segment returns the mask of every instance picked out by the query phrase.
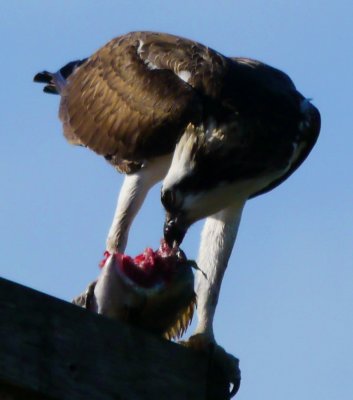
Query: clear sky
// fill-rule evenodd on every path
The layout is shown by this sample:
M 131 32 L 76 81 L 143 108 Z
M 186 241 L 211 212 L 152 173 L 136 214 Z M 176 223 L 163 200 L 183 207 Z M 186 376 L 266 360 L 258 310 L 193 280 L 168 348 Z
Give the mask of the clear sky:
M 2 0 L 0 4 L 1 141 L 0 150 L 0 222 L 1 276 L 64 299 L 69 300 L 85 288 L 86 284 L 95 278 L 122 178 L 102 159 L 85 149 L 72 147 L 65 142 L 57 115 L 59 97 L 43 94 L 40 86 L 32 83 L 33 74 L 44 69 L 55 70 L 68 61 L 87 56 L 115 36 L 134 30 L 163 31 L 195 39 L 227 55 L 257 58 L 283 70 L 291 76 L 300 91 L 314 102 L 322 113 L 322 131 L 317 145 L 304 165 L 287 181 L 274 191 L 249 202 L 246 207 L 237 242 L 225 277 L 215 323 L 216 338 L 220 344 L 240 358 L 243 377 L 239 400 L 313 400 L 352 399 L 353 385 L 353 209 L 353 5 L 351 1 L 306 0 L 172 1 L 161 0 L 95 1 Z M 157 187 L 150 196 L 132 229 L 128 252 L 137 255 L 145 246 L 157 247 L 162 233 L 163 214 Z M 190 229 L 183 246 L 190 259 L 196 257 L 201 223 Z

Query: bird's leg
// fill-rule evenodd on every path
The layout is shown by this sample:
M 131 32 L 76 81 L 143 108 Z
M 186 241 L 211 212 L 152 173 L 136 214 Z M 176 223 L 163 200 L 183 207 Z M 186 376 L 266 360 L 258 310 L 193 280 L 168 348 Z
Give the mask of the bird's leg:
M 133 220 L 140 208 L 149 190 L 153 184 L 144 178 L 142 171 L 130 175 L 126 175 L 120 191 L 116 208 L 112 224 L 109 231 L 106 243 L 106 250 L 113 254 L 115 251 L 124 252 L 126 246 L 130 227 Z
M 124 252 L 128 238 L 129 230 L 133 220 L 141 207 L 148 192 L 154 185 L 164 177 L 170 165 L 171 157 L 169 155 L 150 160 L 145 163 L 141 169 L 135 173 L 126 175 L 120 192 L 112 224 L 109 231 L 106 243 L 106 250 L 110 252 Z
M 223 370 L 225 376 L 236 391 L 240 383 L 240 372 L 238 366 L 238 360 L 215 343 L 213 328 L 213 321 L 219 295 L 221 284 L 233 247 L 236 237 L 241 217 L 242 211 L 245 201 L 241 201 L 235 205 L 227 208 L 207 218 L 202 232 L 198 263 L 200 269 L 197 273 L 196 287 L 198 323 L 194 335 L 192 335 L 186 345 L 197 349 L 211 352 L 210 357 L 219 369 Z
M 235 206 L 229 207 L 207 218 L 201 236 L 201 240 L 198 261 L 198 266 L 204 273 L 197 272 L 196 288 L 198 315 L 198 324 L 196 328 L 195 334 L 201 334 L 208 338 L 210 342 L 214 341 L 213 326 L 213 320 L 223 277 L 225 271 L 235 242 L 244 202 Z

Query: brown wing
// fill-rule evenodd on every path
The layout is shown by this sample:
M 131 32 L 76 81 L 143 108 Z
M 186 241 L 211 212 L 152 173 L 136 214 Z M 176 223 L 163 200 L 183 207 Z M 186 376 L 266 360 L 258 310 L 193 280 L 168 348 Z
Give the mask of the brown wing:
M 195 42 L 170 35 L 145 32 L 135 32 L 114 39 L 95 53 L 70 75 L 61 94 L 60 116 L 64 125 L 64 132 L 69 141 L 86 146 L 103 156 L 113 156 L 118 160 L 131 160 L 136 161 L 172 151 L 178 137 L 189 121 L 196 122 L 200 120 L 202 111 L 201 98 L 205 95 L 213 97 L 219 93 L 220 83 L 227 67 L 227 59 L 215 52 Z

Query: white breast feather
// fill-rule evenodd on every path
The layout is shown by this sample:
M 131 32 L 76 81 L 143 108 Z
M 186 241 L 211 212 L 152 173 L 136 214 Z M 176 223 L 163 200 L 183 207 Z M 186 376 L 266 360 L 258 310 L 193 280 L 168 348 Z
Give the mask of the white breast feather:
M 137 49 L 137 53 L 140 57 L 141 55 L 142 51 L 143 53 L 142 47 L 144 46 L 144 42 L 141 40 L 139 40 L 139 45 Z
M 163 189 L 168 189 L 172 187 L 177 183 L 181 181 L 184 177 L 191 173 L 195 165 L 194 158 L 192 152 L 195 143 L 197 139 L 197 135 L 194 134 L 195 127 L 190 123 L 185 132 L 181 138 L 176 146 L 173 156 L 172 162 L 168 172 L 164 180 L 163 185 Z
M 147 59 L 145 59 L 144 62 L 148 69 L 151 70 L 160 69 L 159 67 L 149 60 Z
M 183 70 L 181 71 L 177 74 L 179 78 L 187 83 L 188 83 L 189 80 L 191 76 L 191 72 L 186 70 Z

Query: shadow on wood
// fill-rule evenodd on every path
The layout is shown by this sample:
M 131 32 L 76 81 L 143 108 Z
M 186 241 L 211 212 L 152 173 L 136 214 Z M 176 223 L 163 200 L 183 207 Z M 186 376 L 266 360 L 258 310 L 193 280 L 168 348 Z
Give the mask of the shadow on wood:
M 0 396 L 1 400 L 49 400 L 53 399 L 66 400 L 216 400 L 227 399 L 228 384 L 217 377 L 213 385 L 206 382 L 207 372 L 207 357 L 119 322 L 106 319 L 71 304 L 15 283 L 0 278 Z

